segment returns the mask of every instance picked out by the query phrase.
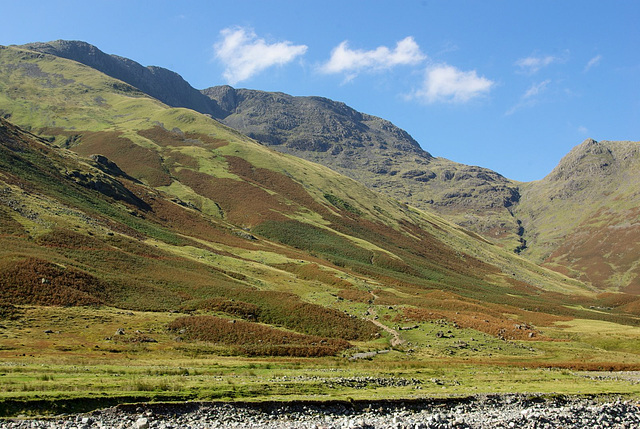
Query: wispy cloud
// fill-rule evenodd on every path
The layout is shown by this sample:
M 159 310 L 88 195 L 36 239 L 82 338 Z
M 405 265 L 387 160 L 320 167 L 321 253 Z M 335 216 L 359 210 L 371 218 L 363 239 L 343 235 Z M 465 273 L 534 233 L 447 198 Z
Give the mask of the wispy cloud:
M 453 66 L 446 64 L 440 64 L 428 67 L 425 74 L 425 79 L 422 88 L 414 92 L 410 97 L 418 99 L 428 103 L 442 102 L 463 103 L 467 102 L 472 99 L 487 94 L 496 83 L 484 77 L 478 76 L 476 70 L 468 71 L 462 71 Z
M 581 125 L 579 126 L 578 126 L 577 130 L 580 134 L 584 135 L 588 135 L 589 133 L 589 129 L 586 127 Z
M 505 112 L 507 116 L 511 115 L 522 108 L 534 106 L 538 103 L 538 96 L 543 93 L 551 82 L 552 80 L 548 79 L 538 83 L 534 84 L 528 88 L 520 98 L 518 103 Z
M 537 84 L 533 84 L 524 94 L 521 99 L 529 99 L 536 96 L 542 92 L 544 91 L 551 81 L 552 80 L 548 79 Z
M 269 43 L 257 36 L 253 30 L 241 27 L 223 29 L 220 33 L 222 40 L 214 45 L 215 55 L 225 66 L 224 77 L 230 85 L 246 80 L 268 68 L 275 65 L 283 65 L 289 63 L 297 57 L 303 55 L 308 49 L 306 45 L 295 45 L 289 41 Z
M 534 74 L 543 68 L 555 63 L 564 61 L 564 59 L 560 57 L 548 55 L 546 56 L 531 56 L 517 60 L 515 64 L 519 67 L 521 72 L 528 74 Z
M 593 67 L 598 65 L 601 61 L 602 60 L 602 56 L 601 55 L 597 55 L 589 60 L 589 61 L 586 65 L 583 71 L 586 73 L 587 72 Z
M 331 57 L 325 64 L 321 66 L 320 71 L 329 74 L 337 74 L 342 73 L 346 74 L 346 80 L 350 80 L 357 76 L 359 72 L 368 71 L 373 71 L 387 69 L 400 65 L 414 65 L 423 61 L 427 57 L 421 51 L 418 45 L 412 37 L 407 37 L 397 43 L 395 49 L 390 49 L 385 46 L 381 46 L 373 50 L 356 50 L 349 48 L 347 40 L 341 43 L 332 50 Z

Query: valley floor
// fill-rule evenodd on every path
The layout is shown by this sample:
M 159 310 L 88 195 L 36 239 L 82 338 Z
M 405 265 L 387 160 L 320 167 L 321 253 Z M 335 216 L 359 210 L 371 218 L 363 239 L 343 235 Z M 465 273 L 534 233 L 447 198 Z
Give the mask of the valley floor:
M 124 403 L 192 401 L 328 401 L 425 400 L 499 394 L 621 395 L 636 400 L 640 397 L 640 367 L 637 350 L 638 328 L 603 322 L 573 320 L 553 329 L 545 327 L 545 335 L 556 337 L 554 341 L 507 341 L 439 321 L 423 322 L 402 329 L 388 322 L 387 326 L 406 343 L 390 348 L 391 335 L 359 344 L 337 356 L 314 358 L 237 356 L 233 350 L 209 343 L 183 341 L 176 333 L 166 329 L 167 323 L 182 315 L 177 313 L 135 312 L 111 308 L 33 307 L 22 307 L 20 320 L 5 319 L 0 322 L 0 416 L 47 415 L 85 412 Z M 349 359 L 358 354 L 365 354 L 365 359 Z

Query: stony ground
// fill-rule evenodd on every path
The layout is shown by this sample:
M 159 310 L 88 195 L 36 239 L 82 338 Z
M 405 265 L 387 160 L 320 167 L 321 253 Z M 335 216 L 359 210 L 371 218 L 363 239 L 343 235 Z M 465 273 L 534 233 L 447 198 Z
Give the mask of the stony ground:
M 303 403 L 281 404 L 267 403 L 259 404 L 199 403 L 154 405 L 150 404 L 121 406 L 75 416 L 63 416 L 46 420 L 27 420 L 11 419 L 0 421 L 0 428 L 56 428 L 60 429 L 121 428 L 145 429 L 258 428 L 423 428 L 489 428 L 493 429 L 508 428 L 529 429 L 550 428 L 584 428 L 597 429 L 604 428 L 631 429 L 640 427 L 640 403 L 633 401 L 611 400 L 607 401 L 572 397 L 545 398 L 517 395 L 492 395 L 460 399 L 411 401 L 407 402 L 361 402 Z

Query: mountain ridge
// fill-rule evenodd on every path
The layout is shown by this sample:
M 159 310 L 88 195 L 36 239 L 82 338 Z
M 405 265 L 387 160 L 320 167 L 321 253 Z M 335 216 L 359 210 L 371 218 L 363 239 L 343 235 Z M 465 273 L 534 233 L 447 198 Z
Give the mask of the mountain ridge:
M 82 41 L 57 40 L 50 42 L 38 42 L 21 45 L 27 49 L 54 55 L 73 60 L 86 65 L 133 86 L 170 106 L 177 107 L 186 107 L 207 114 L 215 116 L 220 114 L 217 106 L 195 89 L 178 74 L 165 68 L 154 66 L 143 66 L 133 60 L 116 55 L 106 54 L 95 46 Z
M 225 115 L 218 120 L 279 151 L 322 164 L 363 183 L 369 187 L 386 193 L 401 201 L 447 216 L 460 225 L 482 234 L 508 243 L 515 248 L 519 241 L 517 223 L 508 209 L 519 197 L 517 183 L 485 168 L 465 165 L 433 156 L 425 150 L 407 133 L 386 120 L 358 112 L 341 103 L 318 97 L 296 97 L 284 94 L 219 86 L 206 89 L 201 91 L 225 107 Z M 487 210 L 491 211 L 491 216 L 486 216 Z

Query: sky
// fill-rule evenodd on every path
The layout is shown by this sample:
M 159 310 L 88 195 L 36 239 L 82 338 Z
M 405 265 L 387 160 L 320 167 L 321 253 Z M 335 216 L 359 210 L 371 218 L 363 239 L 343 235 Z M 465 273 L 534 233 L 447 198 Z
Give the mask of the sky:
M 235 0 L 231 1 L 52 0 L 1 2 L 0 46 L 61 39 L 87 41 L 107 53 L 126 57 L 145 65 L 161 66 L 175 71 L 197 89 L 226 84 L 236 87 L 324 97 L 343 102 L 359 111 L 387 119 L 408 132 L 432 155 L 492 169 L 513 180 L 528 181 L 543 179 L 572 148 L 586 139 L 640 141 L 640 1 L 542 0 L 422 0 L 369 1 L 355 0 Z

